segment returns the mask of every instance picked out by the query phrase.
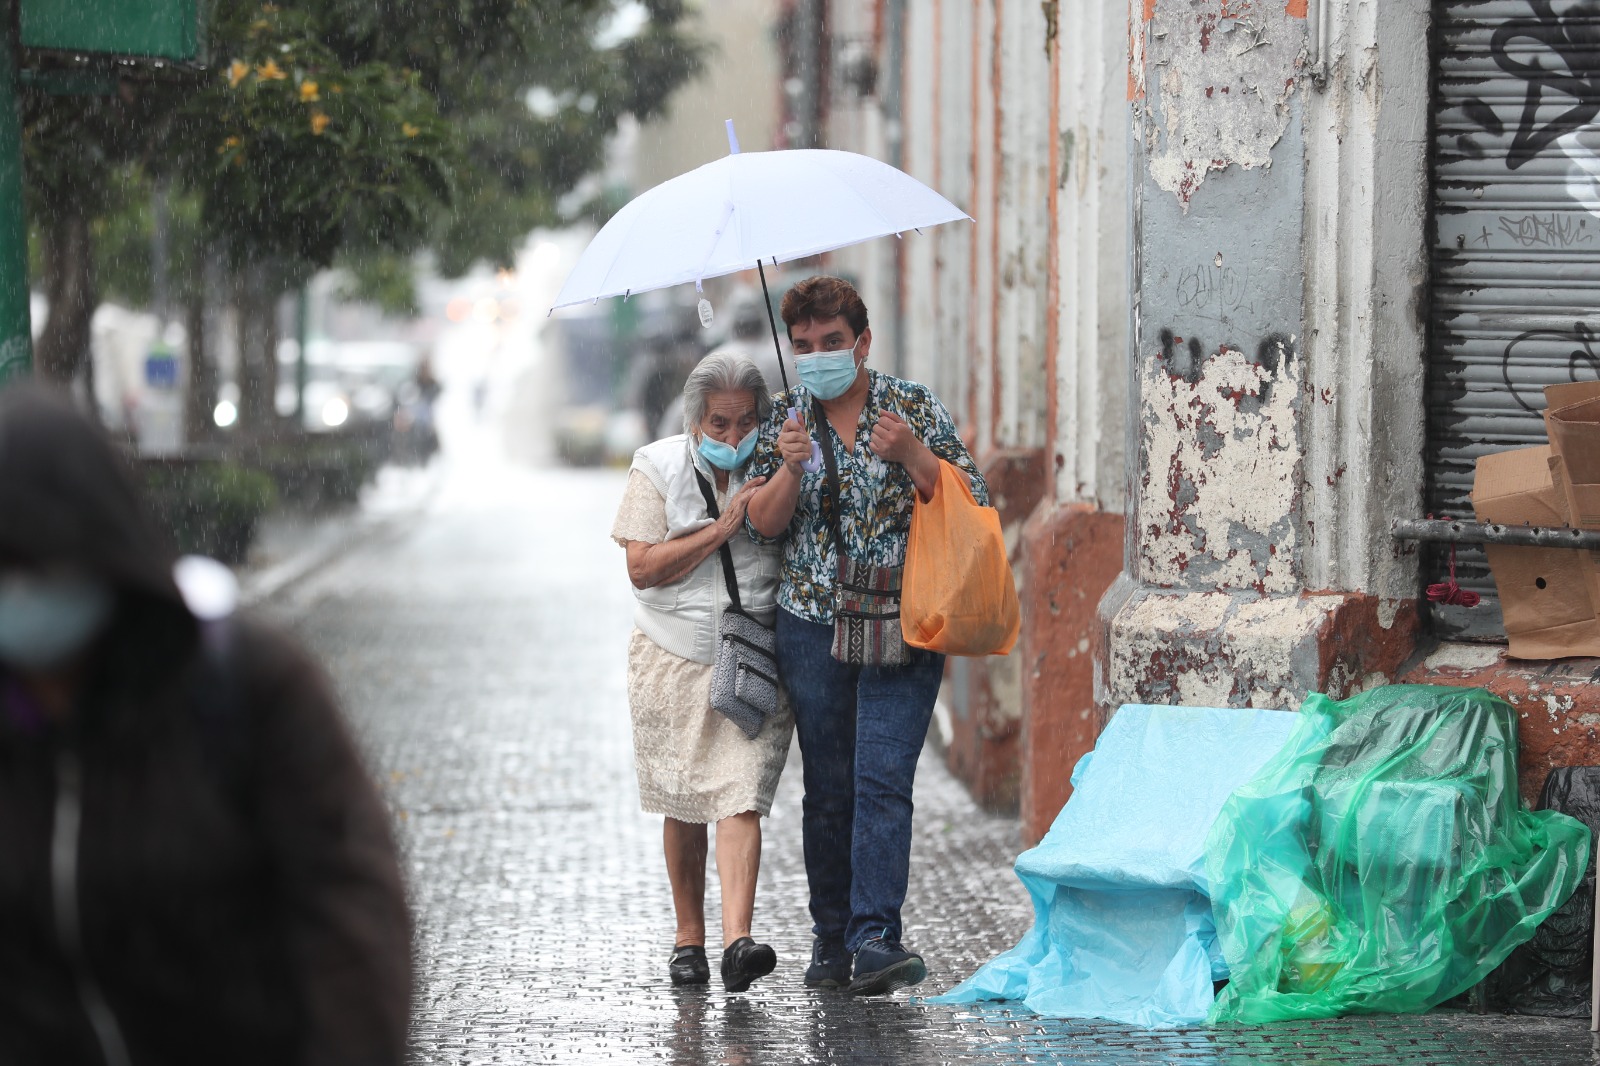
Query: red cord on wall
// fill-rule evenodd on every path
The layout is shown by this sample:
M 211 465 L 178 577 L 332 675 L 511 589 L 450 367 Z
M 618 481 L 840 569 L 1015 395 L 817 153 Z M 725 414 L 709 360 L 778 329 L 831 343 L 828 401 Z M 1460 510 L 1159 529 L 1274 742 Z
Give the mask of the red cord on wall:
M 1480 603 L 1481 598 L 1478 593 L 1460 588 L 1456 578 L 1456 547 L 1454 543 L 1450 544 L 1449 566 L 1449 582 L 1432 584 L 1427 587 L 1426 594 L 1428 599 L 1433 602 L 1470 608 L 1475 607 Z

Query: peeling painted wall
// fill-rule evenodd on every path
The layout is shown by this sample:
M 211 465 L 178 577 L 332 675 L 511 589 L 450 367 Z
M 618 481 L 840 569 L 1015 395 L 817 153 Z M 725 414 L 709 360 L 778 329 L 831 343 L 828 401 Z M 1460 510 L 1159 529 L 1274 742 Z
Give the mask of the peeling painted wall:
M 1135 518 L 1129 525 L 1126 574 L 1103 600 L 1097 698 L 1104 713 L 1129 700 L 1296 707 L 1310 690 L 1340 696 L 1393 679 L 1414 647 L 1419 623 L 1412 568 L 1387 539 L 1388 519 L 1413 512 L 1420 479 L 1422 208 L 1426 163 L 1428 5 L 1422 0 L 1326 0 L 1324 54 L 1309 54 L 1304 3 L 1285 0 L 1133 0 L 1128 73 L 1134 297 L 1130 381 L 1136 397 L 1132 436 Z M 1326 92 L 1314 90 L 1307 70 L 1326 62 Z
M 1162 587 L 1252 588 L 1266 594 L 1295 590 L 1294 562 L 1298 546 L 1295 520 L 1299 454 L 1293 443 L 1298 379 L 1292 338 L 1272 335 L 1260 341 L 1252 354 L 1224 343 L 1208 355 L 1199 342 L 1162 330 L 1162 356 L 1146 365 L 1142 377 L 1147 467 L 1140 474 L 1138 515 L 1139 573 L 1144 580 Z
M 1005 449 L 1038 449 L 1045 445 L 1049 395 L 1046 386 L 1046 298 L 1049 291 L 1050 226 L 1044 223 L 1048 205 L 1052 84 L 1048 49 L 1044 48 L 1045 20 L 1038 0 L 995 0 L 994 83 L 997 96 L 997 136 L 991 163 L 994 168 L 994 276 L 996 315 L 993 445 Z
M 1152 121 L 1144 127 L 1146 167 L 1152 181 L 1186 208 L 1209 174 L 1232 167 L 1255 168 L 1271 166 L 1274 149 L 1291 121 L 1290 103 L 1306 41 L 1304 15 L 1293 18 L 1283 0 L 1200 0 L 1156 6 L 1143 47 L 1143 84 Z
M 1130 566 L 1140 580 L 1162 588 L 1251 589 L 1261 593 L 1288 593 L 1298 588 L 1301 367 L 1303 163 L 1299 96 L 1292 96 L 1267 124 L 1255 93 L 1199 94 L 1184 88 L 1266 80 L 1270 58 L 1292 79 L 1301 51 L 1285 43 L 1301 20 L 1238 19 L 1226 35 L 1224 14 L 1244 9 L 1213 1 L 1161 6 L 1146 28 L 1149 81 L 1162 84 L 1156 99 L 1134 102 L 1138 256 L 1134 282 L 1138 300 L 1134 362 L 1138 428 Z M 1206 125 L 1252 130 L 1244 161 L 1226 160 L 1206 181 L 1175 187 L 1169 179 L 1173 148 L 1200 128 L 1184 108 L 1205 116 Z M 1239 44 L 1260 34 L 1270 43 L 1247 48 Z
M 1138 702 L 1296 709 L 1304 696 L 1302 676 L 1308 668 L 1315 674 L 1318 634 L 1325 621 L 1325 606 L 1301 599 L 1275 600 L 1213 592 L 1175 595 L 1135 595 L 1118 614 L 1110 629 L 1111 654 L 1102 699 L 1112 707 Z
M 1281 0 L 1149 0 L 1135 5 L 1128 85 L 1131 126 L 1133 331 L 1130 378 L 1134 395 L 1132 503 L 1125 576 L 1101 604 L 1107 627 L 1096 694 L 1105 708 L 1136 701 L 1291 708 L 1330 672 L 1318 644 L 1341 600 L 1303 597 L 1303 367 L 1305 158 L 1303 138 L 1305 22 Z
M 911 4 L 911 18 L 929 17 L 938 47 L 931 57 L 934 68 L 928 79 L 934 91 L 918 99 L 908 95 L 907 104 L 916 109 L 917 124 L 908 127 L 908 140 L 922 139 L 934 144 L 935 169 L 923 179 L 975 216 L 979 213 L 973 202 L 973 74 L 973 5 L 963 0 L 939 0 L 934 5 Z M 930 312 L 939 329 L 927 352 L 941 364 L 928 372 L 937 376 L 917 380 L 938 381 L 939 394 L 959 419 L 966 420 L 972 408 L 970 364 L 953 353 L 970 351 L 974 332 L 973 258 L 978 236 L 975 224 L 937 226 L 931 235 L 936 257 L 936 301 Z M 914 313 L 927 310 L 919 300 L 906 301 Z M 923 61 L 914 53 L 907 58 L 912 65 Z
M 1126 506 L 1126 412 L 1129 393 L 1125 354 L 1129 335 L 1127 111 L 1122 43 L 1129 27 L 1126 10 L 1102 0 L 1079 0 L 1061 5 L 1056 118 L 1056 244 L 1054 253 L 1057 270 L 1054 451 L 1055 503 L 1084 501 L 1121 514 Z
M 1426 284 L 1429 99 L 1429 5 L 1420 1 L 1327 5 L 1327 91 L 1306 95 L 1306 309 L 1303 347 L 1305 448 L 1302 558 L 1305 582 L 1310 589 L 1361 589 L 1392 605 L 1416 599 L 1419 585 L 1414 545 L 1397 545 L 1387 534 L 1392 517 L 1422 515 L 1422 484 Z

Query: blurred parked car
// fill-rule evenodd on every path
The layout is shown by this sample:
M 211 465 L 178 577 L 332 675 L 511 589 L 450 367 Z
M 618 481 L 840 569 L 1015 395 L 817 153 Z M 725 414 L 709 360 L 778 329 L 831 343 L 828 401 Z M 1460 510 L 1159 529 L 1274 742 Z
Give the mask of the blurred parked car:
M 549 433 L 557 455 L 570 466 L 598 465 L 606 460 L 607 424 L 615 404 L 614 394 L 615 366 L 618 357 L 615 324 L 610 315 L 574 313 L 549 320 L 541 334 L 550 354 L 548 386 L 552 403 Z
M 413 344 L 397 341 L 316 341 L 309 342 L 303 425 L 308 432 L 328 432 L 363 423 L 390 423 L 398 406 L 397 392 L 402 385 L 413 380 L 421 356 Z M 280 348 L 276 406 L 280 416 L 294 416 L 298 394 L 296 349 L 291 341 Z

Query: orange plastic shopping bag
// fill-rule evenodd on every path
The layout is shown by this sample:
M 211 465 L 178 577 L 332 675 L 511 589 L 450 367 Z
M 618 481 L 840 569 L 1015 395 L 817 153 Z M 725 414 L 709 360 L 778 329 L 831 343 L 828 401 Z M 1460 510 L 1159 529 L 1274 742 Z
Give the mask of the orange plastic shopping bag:
M 940 479 L 929 503 L 916 496 L 903 576 L 901 613 L 904 641 L 915 647 L 959 656 L 1005 655 L 1011 650 L 1020 632 L 1020 608 L 997 510 L 976 503 L 966 475 L 942 459 Z

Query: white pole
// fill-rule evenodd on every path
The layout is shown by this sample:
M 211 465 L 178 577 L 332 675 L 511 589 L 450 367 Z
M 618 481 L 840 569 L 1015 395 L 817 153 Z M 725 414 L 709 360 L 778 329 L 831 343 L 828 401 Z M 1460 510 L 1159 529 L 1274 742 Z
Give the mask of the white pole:
M 1591 975 L 1591 1033 L 1600 1033 L 1600 876 L 1596 876 L 1595 909 L 1593 913 L 1594 923 L 1593 957 Z M 1600 857 L 1591 857 L 1591 862 L 1600 867 Z

